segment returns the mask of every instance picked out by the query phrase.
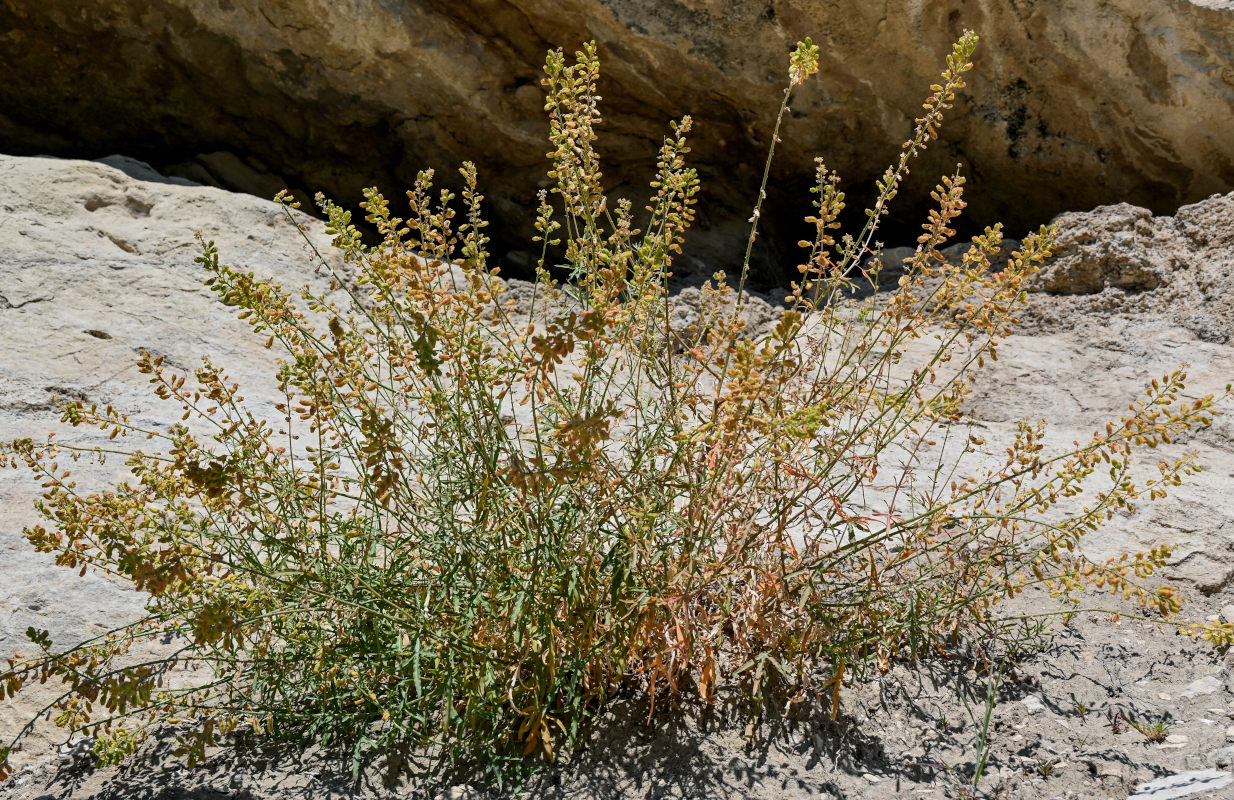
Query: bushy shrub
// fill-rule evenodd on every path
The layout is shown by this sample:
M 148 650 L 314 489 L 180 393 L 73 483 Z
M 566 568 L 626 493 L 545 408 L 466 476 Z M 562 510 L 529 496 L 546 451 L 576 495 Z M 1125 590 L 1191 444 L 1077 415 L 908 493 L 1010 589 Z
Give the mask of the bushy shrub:
M 962 424 L 970 373 L 995 356 L 1053 239 L 1048 227 L 1028 237 L 1000 272 L 990 268 L 1003 240 L 999 227 L 986 229 L 957 264 L 940 253 L 963 206 L 961 176 L 943 178 L 916 251 L 896 285 L 860 301 L 850 291 L 855 281 L 879 281 L 874 236 L 914 157 L 929 144 L 970 67 L 977 36 L 960 39 L 858 236 L 836 236 L 845 193 L 820 161 L 804 262 L 773 333 L 758 338 L 745 332 L 741 313 L 762 204 L 760 188 L 736 290 L 720 275 L 703 289 L 703 323 L 684 332 L 672 326 L 666 279 L 693 216 L 698 180 L 686 161 L 689 117 L 672 126 L 659 155 L 646 217 L 604 195 L 596 142 L 598 57 L 590 45 L 570 64 L 556 51 L 545 64 L 553 190 L 540 196 L 536 238 L 541 254 L 529 308 L 515 306 L 489 261 L 476 169 L 464 165 L 461 218 L 425 171 L 412 188 L 405 220 L 374 190 L 361 205 L 381 240 L 369 247 L 344 209 L 318 198 L 344 265 L 331 274 L 349 302 L 289 291 L 223 264 L 211 243 L 199 259 L 217 296 L 286 354 L 278 369 L 282 420 L 264 420 L 244 407 L 223 369 L 208 361 L 191 376 L 173 374 L 150 354 L 139 361 L 160 396 L 194 422 L 148 431 L 113 409 L 69 403 L 63 420 L 158 443 L 158 452 L 127 450 L 131 480 L 97 495 L 76 491 L 60 461 L 100 452 L 54 440 L 11 442 L 3 457 L 46 480 L 41 509 L 50 526 L 27 530 L 31 542 L 69 568 L 97 567 L 125 577 L 149 597 L 145 619 L 63 653 L 31 630 L 43 652 L 0 675 L 5 697 L 33 678 L 68 683 L 56 722 L 94 735 L 103 761 L 123 759 L 154 724 L 179 721 L 184 753 L 199 760 L 216 733 L 242 729 L 351 745 L 357 760 L 398 747 L 434 746 L 445 759 L 479 758 L 499 777 L 526 755 L 554 756 L 619 686 L 634 686 L 656 700 L 689 692 L 709 701 L 724 686 L 758 697 L 767 687 L 837 712 L 845 683 L 954 645 L 1040 634 L 999 614 L 999 602 L 1040 584 L 1065 601 L 1092 587 L 1134 598 L 1163 620 L 1179 609 L 1174 590 L 1142 582 L 1168 558 L 1166 547 L 1107 563 L 1091 563 L 1076 545 L 1113 512 L 1164 492 L 1196 467 L 1164 462 L 1156 479 L 1133 483 L 1130 453 L 1209 422 L 1214 398 L 1184 402 L 1181 371 L 1153 384 L 1128 414 L 1068 453 L 1045 453 L 1040 425 L 1021 424 L 999 469 L 961 478 L 953 466 L 981 441 Z M 793 52 L 775 138 L 794 90 L 818 70 L 818 50 L 807 40 Z M 182 645 L 171 656 L 133 664 L 133 645 L 172 633 Z M 174 689 L 166 674 L 184 663 L 206 665 L 210 679 Z M 1222 640 L 1228 627 L 1194 630 Z

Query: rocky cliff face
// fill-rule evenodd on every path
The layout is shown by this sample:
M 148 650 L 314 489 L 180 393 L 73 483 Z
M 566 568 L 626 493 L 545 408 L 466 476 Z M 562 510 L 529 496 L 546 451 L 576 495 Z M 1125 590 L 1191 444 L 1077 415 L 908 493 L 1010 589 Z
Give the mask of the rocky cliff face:
M 787 46 L 808 34 L 823 46 L 823 73 L 799 94 L 778 165 L 772 211 L 799 220 L 815 154 L 852 182 L 870 182 L 893 157 L 952 40 L 967 26 L 985 36 L 970 90 L 905 193 L 906 206 L 925 196 L 937 175 L 965 161 L 975 223 L 1004 219 L 1014 233 L 1065 210 L 1124 200 L 1160 212 L 1234 186 L 1234 138 L 1223 133 L 1234 114 L 1234 4 L 1228 0 L 887 0 L 857 3 L 821 0 L 271 0 L 2 0 L 0 9 L 0 147 L 3 151 L 97 157 L 123 151 L 192 178 L 267 195 L 287 184 L 326 191 L 351 204 L 365 184 L 401 189 L 426 165 L 448 174 L 464 158 L 480 163 L 494 217 L 503 224 L 524 221 L 546 163 L 539 71 L 546 49 L 598 39 L 605 71 L 603 152 L 611 188 L 629 194 L 644 186 L 667 121 L 688 113 L 698 121 L 695 154 L 706 180 L 705 226 L 717 248 L 740 238 L 768 140 L 770 119 L 784 83 Z M 495 224 L 499 239 L 512 231 Z

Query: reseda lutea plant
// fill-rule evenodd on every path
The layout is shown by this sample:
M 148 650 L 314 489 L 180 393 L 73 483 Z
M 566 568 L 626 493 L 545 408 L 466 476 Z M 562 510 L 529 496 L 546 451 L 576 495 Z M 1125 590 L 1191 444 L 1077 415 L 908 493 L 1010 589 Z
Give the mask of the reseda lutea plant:
M 1181 371 L 1153 384 L 1129 412 L 1068 453 L 1046 453 L 1040 427 L 1022 423 L 1000 468 L 963 479 L 933 442 L 968 437 L 956 460 L 981 443 L 964 428 L 960 409 L 973 371 L 995 355 L 1054 236 L 1044 227 L 994 273 L 1002 229 L 986 229 L 957 264 L 940 254 L 964 205 L 962 176 L 943 178 L 917 248 L 896 286 L 858 303 L 848 291 L 856 279 L 879 282 L 873 239 L 915 156 L 933 140 L 970 67 L 977 36 L 966 32 L 956 46 L 859 233 L 836 238 L 845 193 L 820 160 L 806 258 L 773 333 L 750 336 L 739 312 L 774 147 L 754 207 L 750 240 L 735 291 L 720 275 L 703 289 L 703 322 L 687 333 L 673 327 L 666 279 L 693 217 L 699 179 L 686 162 L 690 118 L 674 124 L 660 151 L 645 216 L 605 194 L 597 151 L 599 59 L 590 44 L 570 63 L 557 51 L 545 63 L 552 191 L 540 194 L 535 239 L 541 254 L 528 308 L 515 305 L 489 259 L 478 174 L 464 164 L 461 217 L 427 171 L 412 186 L 405 220 L 373 189 L 361 206 L 382 240 L 368 247 L 342 208 L 318 198 L 343 265 L 321 256 L 334 293 L 291 292 L 222 263 L 212 243 L 199 258 L 217 295 L 285 356 L 278 368 L 282 418 L 273 424 L 245 408 L 223 369 L 208 361 L 191 376 L 175 375 L 151 354 L 139 361 L 158 394 L 194 424 L 147 430 L 114 409 L 69 403 L 63 421 L 157 444 L 158 451 L 126 449 L 132 480 L 97 495 L 77 491 L 60 461 L 103 452 L 50 439 L 6 444 L 2 458 L 44 480 L 43 525 L 26 531 L 31 543 L 69 567 L 121 574 L 149 596 L 145 619 L 63 652 L 32 630 L 39 653 L 0 674 L 4 697 L 35 679 L 65 682 L 56 723 L 95 736 L 102 761 L 122 760 L 155 725 L 176 720 L 184 754 L 200 760 L 216 734 L 239 730 L 351 746 L 357 766 L 376 753 L 407 747 L 486 766 L 499 781 L 537 752 L 551 759 L 619 686 L 634 687 L 656 702 L 689 692 L 711 701 L 722 688 L 759 696 L 770 687 L 838 713 L 846 683 L 953 646 L 1027 637 L 1020 620 L 1000 617 L 999 602 L 1040 584 L 1066 602 L 1093 588 L 1134 598 L 1160 620 L 1179 610 L 1175 591 L 1147 582 L 1168 549 L 1096 564 L 1077 546 L 1101 521 L 1145 496 L 1158 497 L 1196 467 L 1164 462 L 1154 480 L 1133 481 L 1131 453 L 1210 422 L 1214 398 L 1184 401 Z M 818 50 L 808 39 L 794 51 L 772 142 L 777 142 L 793 92 L 818 71 Z M 170 635 L 179 645 L 170 656 L 135 664 L 134 646 Z M 208 666 L 208 678 L 186 686 L 165 680 L 184 664 Z M 1188 630 L 1229 642 L 1228 625 Z M 566 263 L 571 279 L 558 284 L 548 265 Z

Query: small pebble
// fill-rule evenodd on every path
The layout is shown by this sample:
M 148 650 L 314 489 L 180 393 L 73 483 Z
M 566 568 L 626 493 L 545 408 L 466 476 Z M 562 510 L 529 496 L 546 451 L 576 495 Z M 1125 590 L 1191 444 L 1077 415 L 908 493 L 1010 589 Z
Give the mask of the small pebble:
M 481 796 L 479 791 L 469 785 L 459 785 L 453 787 L 438 795 L 435 800 L 477 800 Z
M 1028 695 L 1020 701 L 1029 714 L 1035 714 L 1045 710 L 1045 706 L 1037 695 Z
M 1227 741 L 1234 741 L 1234 726 L 1230 726 L 1226 728 L 1225 734 Z
M 1189 741 L 1187 735 L 1177 734 L 1171 734 L 1167 736 L 1165 742 L 1173 744 L 1184 744 Z

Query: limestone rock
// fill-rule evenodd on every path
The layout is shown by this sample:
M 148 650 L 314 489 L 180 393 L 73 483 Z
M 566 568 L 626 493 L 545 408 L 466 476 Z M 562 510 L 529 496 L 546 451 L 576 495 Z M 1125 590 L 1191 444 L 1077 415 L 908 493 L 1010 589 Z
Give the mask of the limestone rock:
M 691 342 L 699 340 L 704 334 L 700 329 L 705 308 L 703 294 L 697 287 L 685 287 L 670 299 L 669 325 L 681 342 Z M 771 332 L 780 317 L 778 307 L 758 295 L 750 295 L 745 298 L 740 312 L 745 324 L 745 334 L 756 339 Z M 731 314 L 732 304 L 731 299 L 721 306 L 725 314 Z
M 1170 273 L 1182 266 L 1170 231 L 1162 231 L 1149 210 L 1124 203 L 1100 208 L 1086 214 L 1082 224 L 1073 224 L 1072 215 L 1064 214 L 1057 221 L 1061 229 L 1056 257 L 1046 267 L 1041 277 L 1042 289 L 1055 294 L 1094 294 L 1111 287 L 1133 292 L 1155 289 L 1168 282 Z
M 1218 749 L 1209 754 L 1209 761 L 1219 767 L 1227 767 L 1234 764 L 1234 746 L 1227 746 Z
M 1209 769 L 1207 770 L 1196 770 L 1174 774 L 1143 783 L 1135 787 L 1135 793 L 1131 795 L 1128 800 L 1170 800 L 1202 793 L 1210 793 L 1227 787 L 1234 782 L 1234 776 L 1225 771 Z
M 222 261 L 296 287 L 309 282 L 322 287 L 305 244 L 281 209 L 271 202 L 162 177 L 147 165 L 127 158 L 108 158 L 105 163 L 0 156 L 0 330 L 0 441 L 29 437 L 39 441 L 61 426 L 57 401 L 73 398 L 123 408 L 132 418 L 160 426 L 170 422 L 168 406 L 156 398 L 135 364 L 141 349 L 161 354 L 177 372 L 192 371 L 207 355 L 243 386 L 255 409 L 273 414 L 275 354 L 201 283 L 207 274 L 193 260 L 200 252 L 195 231 L 217 241 Z M 43 522 L 34 507 L 40 483 L 26 472 L 5 469 L 0 484 L 0 659 L 38 652 L 24 634 L 29 627 L 49 631 L 56 651 L 131 621 L 139 614 L 145 598 L 104 575 L 56 567 L 51 554 L 38 554 L 24 537 L 22 528 Z M 0 710 L 0 737 L 6 740 L 41 706 L 64 689 L 51 682 Z M 92 491 L 102 490 L 126 472 L 121 458 L 100 464 L 82 460 L 73 467 L 75 478 Z M 317 248 L 329 253 L 329 238 L 315 221 L 308 230 Z M 103 443 L 102 436 L 80 429 L 72 434 L 85 444 Z M 36 737 L 29 752 L 35 759 L 47 741 Z
M 1054 221 L 1059 229 L 1055 256 L 1045 264 L 1033 288 L 1038 292 L 1056 296 L 1043 304 L 1061 320 L 1099 312 L 1131 311 L 1164 313 L 1205 341 L 1227 342 L 1234 333 L 1234 300 L 1227 289 L 1234 278 L 1234 193 L 1213 197 L 1181 208 L 1172 216 L 1154 216 L 1149 210 L 1124 203 L 1083 212 L 1062 214 Z
M 1225 683 L 1219 676 L 1213 675 L 1208 675 L 1194 681 L 1187 686 L 1180 695 L 1181 699 L 1213 694 L 1224 689 Z
M 893 159 L 951 43 L 966 26 L 984 35 L 968 89 L 902 195 L 900 210 L 909 210 L 956 161 L 972 163 L 969 200 L 974 224 L 1005 220 L 1012 236 L 1065 210 L 1123 201 L 1162 212 L 1234 186 L 1234 138 L 1226 134 L 1234 109 L 1234 6 L 1223 0 L 1061 0 L 1047 4 L 1005 0 L 974 0 L 960 5 L 914 0 L 839 4 L 826 0 L 490 0 L 462 3 L 433 0 L 273 3 L 255 0 L 7 0 L 0 35 L 0 145 L 5 151 L 76 156 L 124 152 L 204 181 L 266 195 L 280 183 L 322 190 L 350 205 L 369 183 L 399 192 L 426 166 L 446 177 L 463 158 L 477 160 L 494 217 L 493 235 L 506 250 L 522 245 L 547 161 L 539 72 L 546 49 L 597 39 L 604 64 L 602 151 L 610 188 L 636 196 L 646 184 L 667 121 L 691 113 L 697 122 L 692 159 L 702 167 L 706 196 L 700 224 L 714 234 L 703 273 L 737 262 L 785 74 L 787 47 L 808 35 L 822 45 L 822 71 L 795 98 L 764 219 L 773 228 L 763 240 L 787 243 L 779 256 L 791 261 L 816 154 L 840 171 L 851 187 L 868 185 Z M 1114 285 L 1145 285 L 1158 268 L 1121 265 L 1110 274 Z M 1101 283 L 1085 272 L 1073 291 Z M 791 262 L 778 268 L 793 278 Z

